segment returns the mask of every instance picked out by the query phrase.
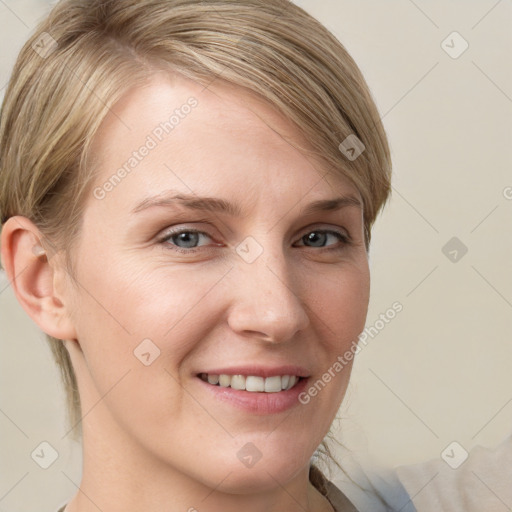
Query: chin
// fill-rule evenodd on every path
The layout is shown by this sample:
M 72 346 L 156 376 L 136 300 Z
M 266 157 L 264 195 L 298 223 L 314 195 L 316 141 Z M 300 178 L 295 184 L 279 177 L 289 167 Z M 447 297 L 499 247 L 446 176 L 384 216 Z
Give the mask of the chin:
M 247 494 L 267 492 L 287 485 L 299 472 L 306 468 L 287 465 L 283 465 L 281 470 L 277 470 L 275 465 L 270 464 L 256 468 L 234 468 L 229 475 L 217 489 L 230 494 Z
M 266 455 L 255 451 L 248 442 L 237 455 L 240 459 L 236 458 L 227 465 L 225 456 L 217 463 L 211 465 L 216 468 L 212 473 L 218 476 L 218 481 L 213 484 L 220 491 L 232 494 L 245 494 L 266 492 L 286 485 L 303 471 L 308 471 L 309 465 L 309 457 L 300 460 L 296 458 L 297 451 L 303 454 L 303 450 L 295 450 L 295 457 L 291 455 L 292 451 L 275 449 Z M 219 480 L 223 483 L 218 488 Z M 227 476 L 223 481 L 221 475 Z

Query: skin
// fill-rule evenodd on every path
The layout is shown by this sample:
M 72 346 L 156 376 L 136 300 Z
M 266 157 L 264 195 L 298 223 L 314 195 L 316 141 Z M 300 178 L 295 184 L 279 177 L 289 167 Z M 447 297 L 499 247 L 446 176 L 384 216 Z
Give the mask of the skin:
M 84 460 L 81 488 L 67 507 L 68 512 L 164 510 L 169 511 L 264 511 L 333 510 L 329 504 L 308 482 L 309 459 L 328 431 L 346 391 L 351 368 L 349 364 L 312 400 L 277 414 L 255 415 L 206 395 L 196 373 L 212 368 L 254 363 L 265 365 L 296 364 L 308 368 L 313 384 L 346 351 L 364 328 L 369 296 L 369 266 L 364 242 L 362 209 L 354 205 L 307 215 L 302 211 L 310 202 L 344 196 L 361 197 L 356 189 L 341 177 L 328 176 L 321 163 L 305 156 L 293 146 L 305 143 L 299 130 L 257 97 L 217 80 L 208 90 L 184 78 L 156 75 L 145 88 L 134 89 L 109 113 L 93 145 L 99 169 L 94 186 L 101 186 L 144 142 L 148 134 L 193 95 L 199 105 L 143 159 L 130 174 L 100 201 L 91 191 L 86 198 L 82 229 L 73 251 L 75 281 L 64 268 L 62 253 L 49 258 L 32 250 L 37 244 L 48 247 L 37 228 L 25 217 L 13 217 L 5 224 L 2 235 L 2 258 L 10 279 L 22 272 L 11 284 L 21 304 L 44 331 L 64 341 L 77 376 L 82 403 Z M 169 191 L 224 199 L 241 207 L 243 216 L 194 210 L 181 206 L 156 206 L 133 214 L 134 207 L 148 198 Z M 160 355 L 147 367 L 134 356 L 134 350 L 148 337 L 160 349 Z M 178 238 L 168 238 L 170 229 L 204 231 L 195 249 L 185 248 Z M 249 264 L 234 249 L 250 235 L 264 252 Z M 236 453 L 251 441 L 263 455 L 251 469 L 242 464 Z M 323 246 L 311 246 L 305 236 L 319 231 Z M 332 234 L 322 237 L 322 229 L 349 235 L 349 244 Z

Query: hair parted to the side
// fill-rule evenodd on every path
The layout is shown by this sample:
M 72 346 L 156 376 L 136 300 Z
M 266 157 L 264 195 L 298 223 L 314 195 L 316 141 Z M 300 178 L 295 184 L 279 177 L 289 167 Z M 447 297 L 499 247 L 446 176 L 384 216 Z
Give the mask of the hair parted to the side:
M 323 26 L 299 7 L 285 0 L 60 0 L 21 50 L 8 85 L 0 115 L 0 219 L 2 223 L 14 215 L 26 216 L 38 226 L 50 251 L 65 249 L 68 269 L 73 276 L 72 247 L 80 232 L 83 204 L 91 182 L 90 148 L 95 134 L 109 110 L 131 88 L 146 83 L 151 74 L 165 70 L 183 75 L 207 86 L 217 78 L 245 88 L 265 99 L 287 118 L 295 123 L 310 143 L 309 152 L 323 161 L 331 174 L 345 177 L 357 187 L 363 199 L 365 235 L 368 247 L 372 225 L 390 193 L 391 161 L 387 139 L 376 107 L 361 72 L 340 42 Z M 68 399 L 69 419 L 78 437 L 80 426 L 80 402 L 75 375 L 66 349 L 61 341 L 48 336 L 52 352 L 61 372 Z M 365 146 L 363 153 L 354 160 L 347 158 L 338 147 L 349 135 L 355 135 Z M 310 478 L 321 488 L 317 471 L 313 471 Z

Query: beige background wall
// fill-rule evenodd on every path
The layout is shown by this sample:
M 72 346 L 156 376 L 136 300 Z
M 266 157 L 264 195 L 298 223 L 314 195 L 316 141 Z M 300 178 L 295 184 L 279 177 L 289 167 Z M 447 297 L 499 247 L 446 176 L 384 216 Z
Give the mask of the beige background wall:
M 352 381 L 342 412 L 338 435 L 353 456 L 389 466 L 412 463 L 438 456 L 454 439 L 467 449 L 477 444 L 493 446 L 512 432 L 512 241 L 512 143 L 512 4 L 505 0 L 454 1 L 438 0 L 296 0 L 329 27 L 347 47 L 364 72 L 382 114 L 390 139 L 395 168 L 393 198 L 374 230 L 371 258 L 373 281 L 368 325 L 379 331 L 358 354 Z M 50 510 L 75 492 L 80 476 L 80 448 L 64 437 L 62 392 L 44 340 L 17 304 L 4 277 L 0 274 L 0 461 L 0 511 Z M 6 84 L 17 51 L 47 7 L 43 0 L 0 0 L 0 89 Z M 43 441 L 47 441 L 59 451 L 59 459 L 46 471 L 37 466 L 29 454 Z M 385 326 L 376 322 L 398 300 L 404 310 Z M 456 58 L 464 43 L 457 35 L 446 38 L 456 30 L 470 46 Z M 460 247 L 444 246 L 455 236 Z

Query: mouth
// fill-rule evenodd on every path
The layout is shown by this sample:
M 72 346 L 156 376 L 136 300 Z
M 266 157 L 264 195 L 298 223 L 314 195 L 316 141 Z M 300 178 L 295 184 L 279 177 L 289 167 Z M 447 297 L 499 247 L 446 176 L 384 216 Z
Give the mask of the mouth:
M 237 375 L 200 373 L 197 377 L 211 385 L 223 388 L 229 388 L 240 391 L 245 391 L 253 393 L 276 393 L 289 390 L 295 387 L 306 378 L 296 375 L 277 375 L 266 377 L 250 375 L 235 374 Z
M 293 365 L 286 365 L 269 367 L 250 365 L 236 367 L 211 369 L 207 372 L 195 373 L 196 381 L 204 392 L 204 397 L 213 399 L 217 404 L 223 404 L 227 407 L 226 411 L 235 409 L 247 413 L 258 415 L 268 415 L 282 413 L 295 407 L 302 406 L 299 397 L 305 390 L 312 375 L 310 371 L 302 367 Z

